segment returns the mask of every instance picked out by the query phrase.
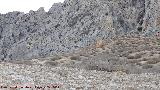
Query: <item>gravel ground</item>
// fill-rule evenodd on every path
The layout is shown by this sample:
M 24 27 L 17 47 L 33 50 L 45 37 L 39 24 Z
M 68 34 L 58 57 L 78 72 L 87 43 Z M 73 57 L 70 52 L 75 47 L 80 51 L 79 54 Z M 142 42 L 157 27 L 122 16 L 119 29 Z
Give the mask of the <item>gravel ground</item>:
M 160 88 L 160 74 L 153 73 L 133 74 L 126 74 L 122 72 L 111 72 L 113 73 L 102 71 L 98 71 L 94 70 L 90 71 L 81 69 L 77 69 L 62 67 L 50 67 L 48 66 L 35 64 L 35 65 L 18 64 L 8 63 L 4 62 L 0 64 L 0 85 L 3 86 L 7 86 L 8 88 L 12 86 L 16 86 L 21 87 L 30 86 L 33 88 L 31 89 L 26 89 L 29 90 L 37 90 L 33 87 L 37 86 L 41 86 L 46 87 L 44 90 L 53 90 L 53 88 L 50 88 L 50 89 L 45 86 L 52 85 L 50 84 L 59 86 L 58 90 L 66 90 L 64 89 L 71 90 L 159 90 Z M 10 90 L 8 89 L 0 89 L 3 90 Z M 23 89 L 17 89 L 20 90 L 25 90 Z M 13 89 L 11 90 L 17 90 L 15 89 L 11 88 Z M 40 89 L 38 90 L 42 90 L 44 89 Z

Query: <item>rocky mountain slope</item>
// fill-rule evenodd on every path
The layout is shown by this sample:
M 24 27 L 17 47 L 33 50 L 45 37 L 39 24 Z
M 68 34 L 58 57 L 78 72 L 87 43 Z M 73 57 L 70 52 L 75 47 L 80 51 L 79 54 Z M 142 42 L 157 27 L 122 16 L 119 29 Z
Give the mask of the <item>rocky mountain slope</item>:
M 62 67 L 75 68 L 89 70 L 105 71 L 110 72 L 115 72 L 120 71 L 128 74 L 132 74 L 151 73 L 159 73 L 160 71 L 160 45 L 159 39 L 155 38 L 144 38 L 140 37 L 124 38 L 120 37 L 122 38 L 116 39 L 112 39 L 111 43 L 109 44 L 104 42 L 99 45 L 101 47 L 98 47 L 95 45 L 80 49 L 71 53 L 69 53 L 58 55 L 54 55 L 50 57 L 42 58 L 38 58 L 31 60 L 23 60 L 25 61 L 19 60 L 15 60 L 5 61 L 16 64 L 21 64 L 34 65 L 35 62 L 40 65 L 44 65 L 54 67 Z
M 159 11 L 160 1 L 158 0 L 66 0 L 62 3 L 56 3 L 52 6 L 48 12 L 45 12 L 42 7 L 35 11 L 31 10 L 30 12 L 25 14 L 22 12 L 16 11 L 5 14 L 0 14 L 0 59 L 3 60 L 29 59 L 41 57 L 45 57 L 54 55 L 62 53 L 71 52 L 78 49 L 82 47 L 86 47 L 94 44 L 98 40 L 104 40 L 115 37 L 120 36 L 129 36 L 133 35 L 134 36 L 138 35 L 147 36 L 151 36 L 158 32 L 160 23 Z
M 100 89 L 107 90 L 160 90 L 160 73 L 159 75 L 160 69 L 160 46 L 159 48 L 160 43 L 158 38 L 145 38 L 141 37 L 123 38 L 122 37 L 117 39 L 112 39 L 112 43 L 108 44 L 108 43 L 97 42 L 99 43 L 91 47 L 83 48 L 74 52 L 75 53 L 69 53 L 61 55 L 44 58 L 40 58 L 29 60 L 12 60 L 0 62 L 0 85 L 1 85 L 3 90 L 9 90 L 7 89 L 13 90 L 24 90 L 26 86 L 30 88 L 26 90 L 36 90 L 35 85 L 45 89 L 43 90 L 53 90 L 53 88 L 48 88 L 48 87 L 56 86 L 63 90 L 67 89 L 82 90 L 102 90 Z M 6 85 L 6 89 L 3 89 Z M 16 85 L 18 87 L 15 89 Z
M 160 21 L 160 0 L 66 0 L 62 3 L 55 3 L 47 13 L 42 7 L 35 11 L 32 10 L 28 13 L 24 14 L 23 12 L 15 11 L 4 14 L 0 14 L 0 89 L 6 86 L 9 88 L 2 90 L 9 90 L 7 89 L 15 90 L 14 86 L 23 87 L 19 90 L 24 90 L 26 86 L 31 86 L 30 90 L 35 89 L 34 86 L 41 86 L 56 85 L 60 87 L 60 89 L 87 90 L 97 90 L 101 89 L 106 90 L 159 90 L 160 82 L 159 74 L 160 70 L 160 35 L 159 31 Z

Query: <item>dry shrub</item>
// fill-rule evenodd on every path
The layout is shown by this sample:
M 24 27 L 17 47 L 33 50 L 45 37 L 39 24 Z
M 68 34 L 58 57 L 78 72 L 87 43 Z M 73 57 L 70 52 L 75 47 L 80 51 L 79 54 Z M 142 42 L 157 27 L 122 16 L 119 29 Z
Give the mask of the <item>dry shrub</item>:
M 79 60 L 81 58 L 77 55 L 73 55 L 75 56 L 71 56 L 70 59 L 73 60 Z
M 104 44 L 103 40 L 100 39 L 96 41 L 96 48 L 104 48 Z
M 125 66 L 117 65 L 115 66 L 114 66 L 112 71 L 115 72 L 119 72 L 128 73 L 128 71 L 126 67 Z
M 159 16 L 156 20 L 156 26 L 160 26 L 160 18 Z
M 160 62 L 160 60 L 156 59 L 151 59 L 153 60 L 148 60 L 147 63 L 150 64 L 156 64 Z
M 33 63 L 29 60 L 16 60 L 12 61 L 8 61 L 11 63 L 17 64 L 21 64 L 32 65 Z
M 134 55 L 129 55 L 128 54 L 127 59 L 138 59 L 142 57 L 140 54 L 136 54 Z
M 58 64 L 58 62 L 50 61 L 46 61 L 45 63 L 46 65 L 57 66 Z
M 153 67 L 153 65 L 149 64 L 145 64 L 147 65 L 143 65 L 142 68 L 144 69 L 148 69 Z
M 112 70 L 106 66 L 107 67 L 95 65 L 89 65 L 85 68 L 88 70 L 92 70 L 103 71 L 112 72 Z
M 59 56 L 55 56 L 50 59 L 52 61 L 58 60 L 63 58 Z

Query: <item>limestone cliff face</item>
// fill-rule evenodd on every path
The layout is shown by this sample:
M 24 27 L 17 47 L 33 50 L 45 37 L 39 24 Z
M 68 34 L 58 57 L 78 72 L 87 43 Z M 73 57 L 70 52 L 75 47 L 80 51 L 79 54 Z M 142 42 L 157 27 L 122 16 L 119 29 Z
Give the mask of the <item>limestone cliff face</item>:
M 44 57 L 60 53 L 70 52 L 81 47 L 84 47 L 92 44 L 98 39 L 105 39 L 117 36 L 128 35 L 135 35 L 139 33 L 145 36 L 149 36 L 153 35 L 159 30 L 160 24 L 160 0 L 65 0 L 64 3 L 56 3 L 52 6 L 48 12 L 45 12 L 43 7 L 36 11 L 30 11 L 29 13 L 25 14 L 21 12 L 16 11 L 14 12 L 10 12 L 6 14 L 0 14 L 0 59 L 4 59 L 8 60 L 15 59 L 29 59 L 39 57 Z

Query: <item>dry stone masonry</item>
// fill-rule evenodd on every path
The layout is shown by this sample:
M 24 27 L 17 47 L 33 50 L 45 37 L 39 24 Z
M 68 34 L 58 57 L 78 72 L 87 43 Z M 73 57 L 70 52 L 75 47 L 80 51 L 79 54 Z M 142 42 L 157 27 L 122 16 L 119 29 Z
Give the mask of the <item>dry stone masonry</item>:
M 43 7 L 40 8 L 36 11 L 31 10 L 29 13 L 25 13 L 17 11 L 11 12 L 4 14 L 0 14 L 0 60 L 8 60 L 25 59 L 29 59 L 50 56 L 57 54 L 62 53 L 72 52 L 74 50 L 91 45 L 98 39 L 108 39 L 117 36 L 132 35 L 136 35 L 151 36 L 158 32 L 160 28 L 160 0 L 66 0 L 62 3 L 56 3 L 52 6 L 48 12 L 45 11 Z

